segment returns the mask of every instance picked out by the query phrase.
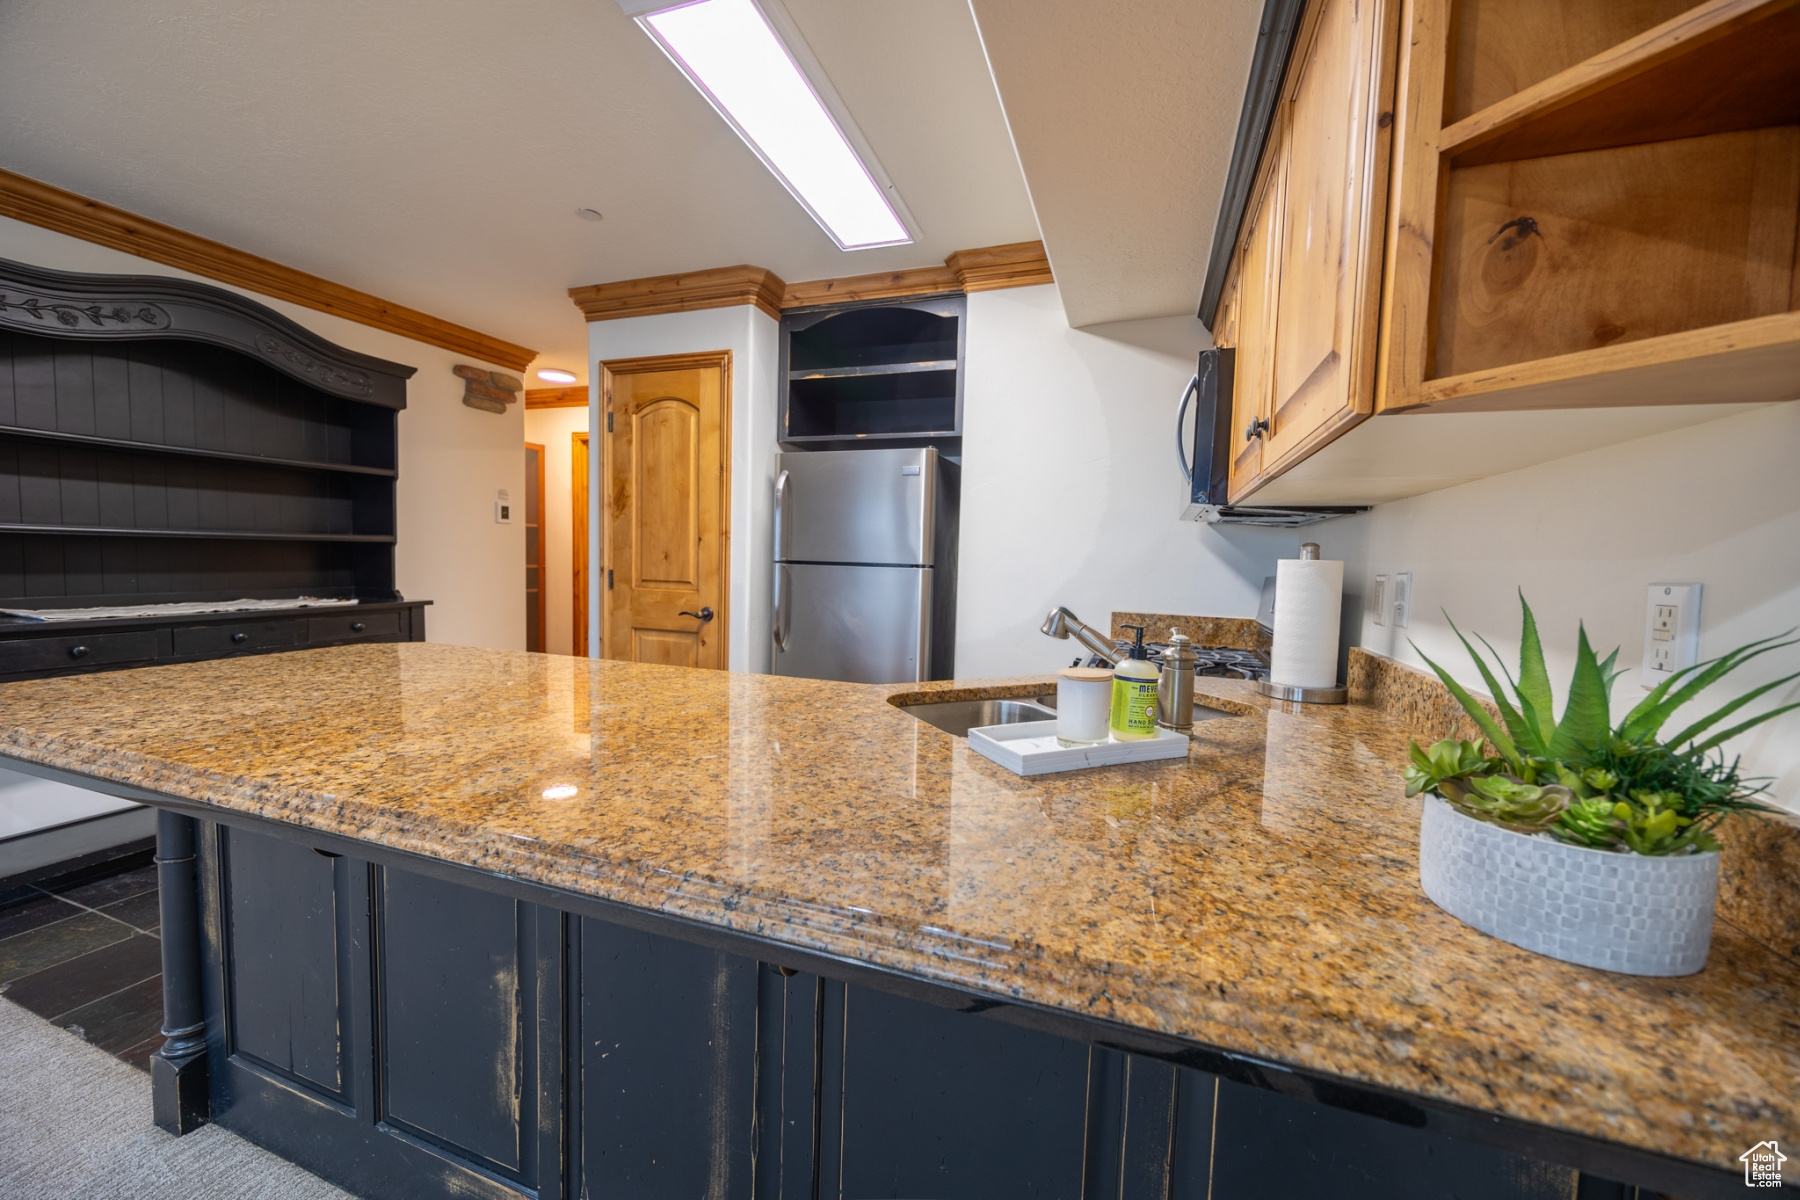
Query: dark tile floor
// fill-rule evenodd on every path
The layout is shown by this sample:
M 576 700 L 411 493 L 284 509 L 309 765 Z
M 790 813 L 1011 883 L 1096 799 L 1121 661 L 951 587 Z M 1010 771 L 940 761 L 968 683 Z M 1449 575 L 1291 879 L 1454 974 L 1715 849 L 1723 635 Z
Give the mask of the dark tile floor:
M 100 874 L 91 871 L 0 892 L 0 994 L 145 1071 L 149 1057 L 159 1044 L 162 1013 L 158 900 L 155 867 L 141 861 Z

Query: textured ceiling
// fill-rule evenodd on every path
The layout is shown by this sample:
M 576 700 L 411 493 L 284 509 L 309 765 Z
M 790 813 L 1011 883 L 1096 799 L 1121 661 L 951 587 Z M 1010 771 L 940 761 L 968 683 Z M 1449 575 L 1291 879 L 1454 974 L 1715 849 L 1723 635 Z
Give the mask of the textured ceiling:
M 972 0 L 974 10 L 1070 323 L 1076 327 L 1135 318 L 1192 313 L 1196 311 L 1263 6 L 1259 0 Z
M 539 363 L 585 371 L 585 324 L 564 293 L 569 286 L 749 261 L 794 281 L 937 264 L 952 250 L 1037 238 L 1037 226 L 966 0 L 789 0 L 789 10 L 916 219 L 923 241 L 910 247 L 840 252 L 612 0 L 382 0 L 100 0 L 4 0 L 0 11 L 0 166 L 545 352 Z M 581 205 L 603 212 L 600 223 L 576 218 Z

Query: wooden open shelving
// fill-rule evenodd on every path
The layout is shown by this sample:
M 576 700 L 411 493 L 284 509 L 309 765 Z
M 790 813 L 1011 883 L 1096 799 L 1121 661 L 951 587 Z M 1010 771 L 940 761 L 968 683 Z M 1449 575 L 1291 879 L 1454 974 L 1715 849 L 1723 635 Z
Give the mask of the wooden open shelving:
M 1800 123 L 1800 4 L 1793 0 L 1710 0 L 1452 123 L 1443 130 L 1439 149 L 1459 167 Z
M 1800 0 L 1640 0 L 1636 3 L 1560 3 L 1556 0 L 1416 0 L 1402 68 L 1383 302 L 1383 342 L 1378 410 L 1484 410 L 1733 403 L 1782 400 L 1800 394 L 1800 274 L 1795 267 L 1800 204 Z

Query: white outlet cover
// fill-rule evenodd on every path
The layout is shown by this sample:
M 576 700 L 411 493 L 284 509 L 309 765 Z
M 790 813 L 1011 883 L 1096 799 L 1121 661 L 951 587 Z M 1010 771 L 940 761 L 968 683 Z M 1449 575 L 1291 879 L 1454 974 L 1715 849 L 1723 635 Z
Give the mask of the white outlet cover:
M 1646 604 L 1641 684 L 1647 690 L 1684 668 L 1698 663 L 1698 641 L 1702 585 L 1697 583 L 1649 584 Z
M 1393 576 L 1392 601 L 1393 624 L 1398 628 L 1407 628 L 1409 624 L 1410 606 L 1412 595 L 1412 572 L 1402 572 Z
M 1373 623 L 1377 626 L 1385 626 L 1387 622 L 1387 608 L 1388 576 L 1384 574 L 1379 574 L 1374 577 L 1374 584 L 1372 592 L 1372 601 Z

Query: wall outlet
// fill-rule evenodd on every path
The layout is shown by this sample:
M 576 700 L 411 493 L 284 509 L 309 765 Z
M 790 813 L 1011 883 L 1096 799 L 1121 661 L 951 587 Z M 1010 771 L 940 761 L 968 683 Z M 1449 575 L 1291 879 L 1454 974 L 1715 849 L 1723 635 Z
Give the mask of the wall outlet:
M 1648 587 L 1644 647 L 1641 684 L 1648 690 L 1680 670 L 1698 663 L 1698 637 L 1702 584 L 1653 584 Z
M 1412 596 L 1412 572 L 1403 572 L 1392 576 L 1391 600 L 1392 624 L 1398 628 L 1407 628 L 1409 623 L 1410 607 Z
M 497 524 L 513 524 L 513 515 L 509 489 L 499 489 L 496 494 L 496 498 L 494 506 L 494 519 Z
M 1374 578 L 1371 600 L 1373 623 L 1377 626 L 1386 626 L 1387 620 L 1388 575 L 1378 574 Z

